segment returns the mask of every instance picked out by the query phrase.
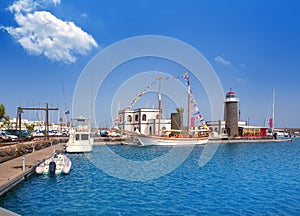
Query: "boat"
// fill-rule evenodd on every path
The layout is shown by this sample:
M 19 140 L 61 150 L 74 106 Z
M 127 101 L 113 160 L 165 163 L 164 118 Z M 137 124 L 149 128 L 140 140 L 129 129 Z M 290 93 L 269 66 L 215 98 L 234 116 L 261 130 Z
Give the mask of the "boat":
M 199 134 L 190 136 L 188 137 L 184 134 L 174 134 L 174 136 L 152 136 L 142 135 L 138 135 L 137 138 L 139 141 L 140 145 L 145 146 L 157 145 L 162 146 L 172 146 L 176 145 L 180 146 L 189 145 L 203 145 L 207 143 L 208 142 L 208 138 L 207 131 L 203 131 L 203 135 Z
M 160 131 L 160 123 L 162 110 L 161 105 L 161 94 L 160 92 L 161 78 L 158 78 L 159 82 L 158 97 L 158 108 L 159 112 L 158 117 L 158 132 L 156 135 L 152 135 L 136 134 L 136 136 L 141 146 L 172 146 L 201 145 L 205 145 L 208 141 L 210 131 L 205 124 L 200 127 L 196 127 L 193 124 L 194 130 L 192 130 L 190 119 L 190 105 L 191 101 L 196 101 L 192 97 L 190 87 L 189 77 L 187 73 L 182 74 L 188 85 L 187 88 L 188 95 L 187 93 L 188 100 L 187 121 L 187 126 L 185 130 L 164 130 Z M 198 108 L 197 109 L 197 113 L 199 113 Z M 202 120 L 203 120 L 202 116 L 200 115 Z
M 72 124 L 69 133 L 69 139 L 66 145 L 66 152 L 71 153 L 83 153 L 90 152 L 93 150 L 94 138 L 91 137 L 91 128 L 89 124 L 89 119 L 83 118 L 79 118 L 77 119 L 72 119 Z
M 36 168 L 36 173 L 39 174 L 50 175 L 69 174 L 69 173 L 71 169 L 72 162 L 71 161 L 65 154 L 59 153 L 54 153 L 52 157 L 46 160 L 38 166 Z

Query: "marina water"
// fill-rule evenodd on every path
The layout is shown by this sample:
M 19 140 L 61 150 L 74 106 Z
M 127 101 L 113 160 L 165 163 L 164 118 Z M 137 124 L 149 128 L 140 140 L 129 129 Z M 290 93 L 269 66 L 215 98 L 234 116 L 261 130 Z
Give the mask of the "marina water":
M 68 155 L 73 162 L 71 174 L 53 177 L 34 175 L 0 198 L 0 206 L 22 215 L 300 215 L 300 140 L 295 138 L 294 142 L 237 144 L 221 144 L 212 159 L 203 168 L 198 165 L 200 155 L 203 150 L 204 146 L 196 146 L 187 159 L 176 169 L 172 172 L 159 178 L 146 181 L 129 181 L 112 177 L 96 167 L 85 155 L 77 154 Z M 165 147 L 140 147 L 120 145 L 110 147 L 114 152 L 132 160 L 150 160 L 168 152 L 171 148 Z M 97 156 L 103 146 L 95 146 L 90 157 Z

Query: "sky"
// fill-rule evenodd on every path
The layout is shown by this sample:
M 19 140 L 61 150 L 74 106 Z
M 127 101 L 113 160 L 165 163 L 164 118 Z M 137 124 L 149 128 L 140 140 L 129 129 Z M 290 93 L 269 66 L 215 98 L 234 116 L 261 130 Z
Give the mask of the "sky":
M 105 1 L 91 0 L 87 1 L 57 0 L 18 0 L 14 1 L 0 0 L 0 68 L 1 74 L 0 101 L 6 108 L 6 113 L 13 119 L 16 115 L 17 107 L 44 107 L 47 101 L 51 107 L 59 107 L 61 116 L 68 109 L 71 113 L 75 89 L 82 73 L 95 56 L 118 41 L 133 37 L 147 35 L 156 35 L 174 38 L 192 46 L 204 56 L 216 73 L 225 93 L 232 89 L 240 99 L 241 120 L 249 120 L 249 124 L 262 126 L 271 109 L 273 92 L 275 88 L 275 127 L 300 127 L 300 97 L 298 97 L 300 76 L 300 2 L 296 0 L 230 0 L 226 1 L 216 0 L 195 0 L 183 1 L 166 0 L 162 1 L 154 0 Z M 96 121 L 99 126 L 111 126 L 111 119 L 116 117 L 118 108 L 123 108 L 130 104 L 132 92 L 140 93 L 139 88 L 153 81 L 153 77 L 142 77 L 143 73 L 151 71 L 161 72 L 173 76 L 179 76 L 186 72 L 185 68 L 161 59 L 146 58 L 128 61 L 114 70 L 99 89 L 92 84 L 86 88 L 91 88 L 96 100 L 94 109 Z M 209 101 L 201 82 L 193 87 L 193 94 L 197 96 L 198 105 L 207 120 L 218 120 L 210 118 L 211 114 Z M 128 91 L 128 97 L 122 101 L 113 101 L 118 91 L 126 92 L 120 88 L 133 78 L 141 81 L 139 86 L 132 83 L 133 91 Z M 155 106 L 154 100 L 155 94 L 149 90 L 132 108 Z M 165 94 L 164 113 L 166 117 L 176 109 L 171 99 Z M 22 115 L 35 121 L 38 114 L 27 112 Z M 222 100 L 218 106 L 223 107 Z M 182 79 L 179 84 L 185 85 Z

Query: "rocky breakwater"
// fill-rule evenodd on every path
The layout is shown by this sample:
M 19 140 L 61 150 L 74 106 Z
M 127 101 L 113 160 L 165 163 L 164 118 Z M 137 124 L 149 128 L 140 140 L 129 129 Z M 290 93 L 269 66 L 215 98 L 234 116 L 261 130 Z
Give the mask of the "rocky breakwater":
M 54 140 L 49 140 L 25 142 L 12 144 L 3 146 L 0 146 L 0 163 L 13 159 L 17 157 L 43 149 L 53 145 L 56 145 L 60 143 L 65 143 L 68 141 L 65 139 L 52 139 Z

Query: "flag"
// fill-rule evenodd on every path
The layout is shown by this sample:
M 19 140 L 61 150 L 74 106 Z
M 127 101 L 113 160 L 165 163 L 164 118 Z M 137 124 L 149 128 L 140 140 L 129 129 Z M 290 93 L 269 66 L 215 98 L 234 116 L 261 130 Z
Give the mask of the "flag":
M 187 87 L 188 85 L 187 90 L 188 88 L 188 94 L 191 94 L 191 91 L 189 82 L 187 82 Z
M 71 114 L 70 113 L 70 111 L 68 109 L 66 112 L 65 110 L 65 115 Z
M 269 120 L 269 127 L 272 128 L 273 126 L 273 119 L 271 117 Z
M 195 118 L 191 118 L 191 127 L 195 127 Z

